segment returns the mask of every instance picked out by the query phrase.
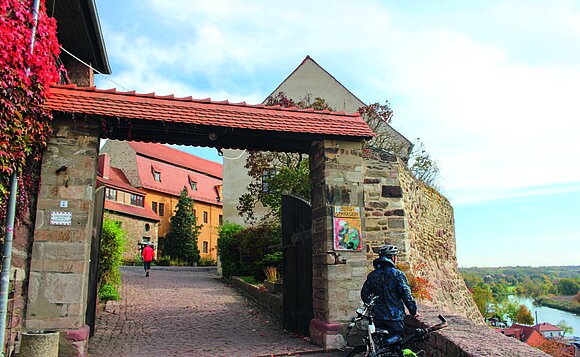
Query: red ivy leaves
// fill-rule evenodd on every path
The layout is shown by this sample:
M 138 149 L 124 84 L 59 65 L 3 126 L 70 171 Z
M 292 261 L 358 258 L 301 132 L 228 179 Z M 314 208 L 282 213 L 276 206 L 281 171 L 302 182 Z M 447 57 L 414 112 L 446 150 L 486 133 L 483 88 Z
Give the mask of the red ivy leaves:
M 0 0 L 0 171 L 0 204 L 4 203 L 4 197 L 6 193 L 8 177 L 14 171 L 21 173 L 29 159 L 38 159 L 47 142 L 50 131 L 51 113 L 42 107 L 51 84 L 60 80 L 56 64 L 56 58 L 60 52 L 56 32 L 56 20 L 48 17 L 45 10 L 45 1 L 41 0 L 34 46 L 34 54 L 30 51 L 33 22 L 32 0 Z M 31 178 L 27 171 L 19 178 L 19 182 L 29 182 Z M 26 201 L 26 197 L 19 197 L 20 201 Z
M 374 103 L 364 106 L 363 106 L 358 109 L 358 113 L 362 116 L 373 118 L 375 117 L 388 124 L 390 123 L 394 114 L 389 102 L 385 100 L 385 104 Z
M 33 55 L 30 51 L 30 47 L 33 23 L 32 1 L 12 0 L 0 0 L 0 74 L 0 153 L 0 174 L 10 174 L 14 170 L 20 171 L 28 156 L 39 154 L 46 143 L 50 130 L 50 113 L 41 107 L 48 93 L 49 85 L 57 81 L 59 77 L 55 60 L 59 52 L 58 41 L 56 37 L 56 21 L 45 14 L 44 1 L 41 1 Z

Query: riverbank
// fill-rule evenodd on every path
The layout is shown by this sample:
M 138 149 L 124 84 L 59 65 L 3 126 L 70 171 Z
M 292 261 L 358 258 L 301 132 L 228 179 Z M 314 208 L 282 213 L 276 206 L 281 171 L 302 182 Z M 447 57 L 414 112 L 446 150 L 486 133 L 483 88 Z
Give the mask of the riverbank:
M 534 298 L 534 302 L 539 305 L 548 307 L 577 314 L 580 314 L 580 304 L 579 304 L 556 297 L 543 296 L 543 297 Z

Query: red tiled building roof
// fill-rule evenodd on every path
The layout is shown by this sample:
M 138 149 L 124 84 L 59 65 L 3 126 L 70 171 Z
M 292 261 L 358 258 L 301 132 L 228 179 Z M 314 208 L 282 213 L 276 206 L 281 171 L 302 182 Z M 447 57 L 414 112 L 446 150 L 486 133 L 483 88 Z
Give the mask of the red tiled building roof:
M 131 205 L 121 204 L 123 203 L 107 200 L 105 200 L 104 208 L 107 210 L 115 211 L 117 212 L 148 219 L 154 221 L 158 221 L 160 220 L 158 216 L 151 209 L 147 207 L 140 207 Z
M 533 326 L 532 327 L 538 331 L 540 332 L 549 331 L 561 331 L 563 330 L 559 327 L 549 323 L 543 322 L 545 323 L 540 323 Z
M 508 329 L 502 329 L 499 331 L 508 336 L 513 337 L 533 347 L 538 347 L 547 340 L 540 332 L 539 332 L 531 326 L 522 325 L 515 323 Z
M 55 111 L 81 113 L 85 114 L 148 120 L 230 128 L 293 133 L 315 134 L 333 136 L 343 136 L 368 139 L 375 135 L 359 114 L 349 114 L 326 111 L 302 110 L 295 108 L 282 108 L 278 106 L 266 107 L 262 105 L 248 105 L 244 103 L 214 102 L 209 99 L 176 98 L 172 96 L 157 96 L 153 94 L 137 94 L 133 92 L 118 92 L 114 90 L 100 90 L 93 87 L 77 87 L 73 85 L 51 87 L 51 94 L 44 103 L 47 108 Z
M 220 179 L 223 177 L 223 165 L 219 163 L 207 160 L 170 147 L 162 144 L 141 142 L 128 141 L 128 144 L 140 155 L 145 156 L 172 164 L 194 171 L 205 173 Z
M 167 163 L 142 156 L 137 156 L 136 159 L 138 172 L 141 182 L 143 188 L 178 196 L 185 186 L 188 191 L 188 195 L 195 200 L 222 206 L 221 197 L 218 199 L 217 193 L 215 187 L 222 185 L 222 180 L 214 177 L 203 174 Z M 153 171 L 159 172 L 161 176 L 161 182 L 155 181 Z M 190 180 L 196 183 L 197 190 L 191 189 Z M 184 153 L 182 153 L 188 156 L 194 156 Z M 160 144 L 153 144 L 156 145 L 164 146 Z
M 109 178 L 104 178 L 101 171 L 98 173 L 97 180 L 99 184 L 122 191 L 145 196 L 145 192 L 130 185 L 130 184 L 123 172 L 117 168 L 109 167 L 108 172 Z M 105 199 L 104 208 L 108 210 L 148 219 L 155 221 L 159 221 L 159 216 L 148 207 L 143 207 L 128 205 L 118 202 Z
M 137 188 L 133 187 L 129 182 L 122 171 L 118 168 L 110 167 L 109 172 L 109 178 L 105 179 L 99 171 L 97 178 L 97 181 L 109 187 L 119 189 L 124 191 L 141 195 L 145 195 L 145 193 Z

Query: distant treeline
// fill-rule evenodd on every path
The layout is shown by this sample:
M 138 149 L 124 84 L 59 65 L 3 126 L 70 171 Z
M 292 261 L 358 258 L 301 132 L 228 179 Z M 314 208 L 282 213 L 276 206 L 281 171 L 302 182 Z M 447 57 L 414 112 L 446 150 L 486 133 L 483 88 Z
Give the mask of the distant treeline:
M 546 305 L 568 311 L 572 308 L 576 308 L 580 302 L 580 266 L 551 266 L 547 267 L 523 267 L 475 268 L 459 268 L 467 286 L 472 293 L 475 303 L 482 314 L 486 317 L 498 317 L 502 319 L 508 316 L 514 321 L 523 321 L 532 320 L 529 311 L 525 311 L 525 307 L 505 302 L 507 295 L 514 294 L 530 296 L 538 300 L 538 297 L 553 295 L 575 296 L 570 303 L 547 300 Z M 499 307 L 503 300 L 505 306 Z
M 580 314 L 580 304 L 571 302 L 558 300 L 547 297 L 540 297 L 536 299 L 535 298 L 535 302 L 540 305 L 549 307 L 560 310 L 571 312 L 571 313 Z
M 551 294 L 558 295 L 575 295 L 580 289 L 580 266 L 558 266 L 536 267 L 482 267 L 460 268 L 460 271 L 468 287 L 471 291 L 476 286 L 483 284 L 489 286 L 494 296 L 513 294 L 527 295 L 534 297 L 543 296 Z

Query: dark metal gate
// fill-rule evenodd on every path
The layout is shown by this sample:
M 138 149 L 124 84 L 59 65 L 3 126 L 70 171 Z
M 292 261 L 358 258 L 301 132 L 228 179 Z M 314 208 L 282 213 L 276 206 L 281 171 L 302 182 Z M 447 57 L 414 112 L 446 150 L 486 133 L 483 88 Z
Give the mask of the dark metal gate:
M 283 327 L 288 331 L 297 333 L 305 336 L 309 335 L 309 324 L 313 316 L 312 291 L 312 246 L 311 233 L 312 213 L 310 204 L 304 200 L 295 196 L 283 195 L 282 200 L 282 234 L 284 291 L 283 304 Z

